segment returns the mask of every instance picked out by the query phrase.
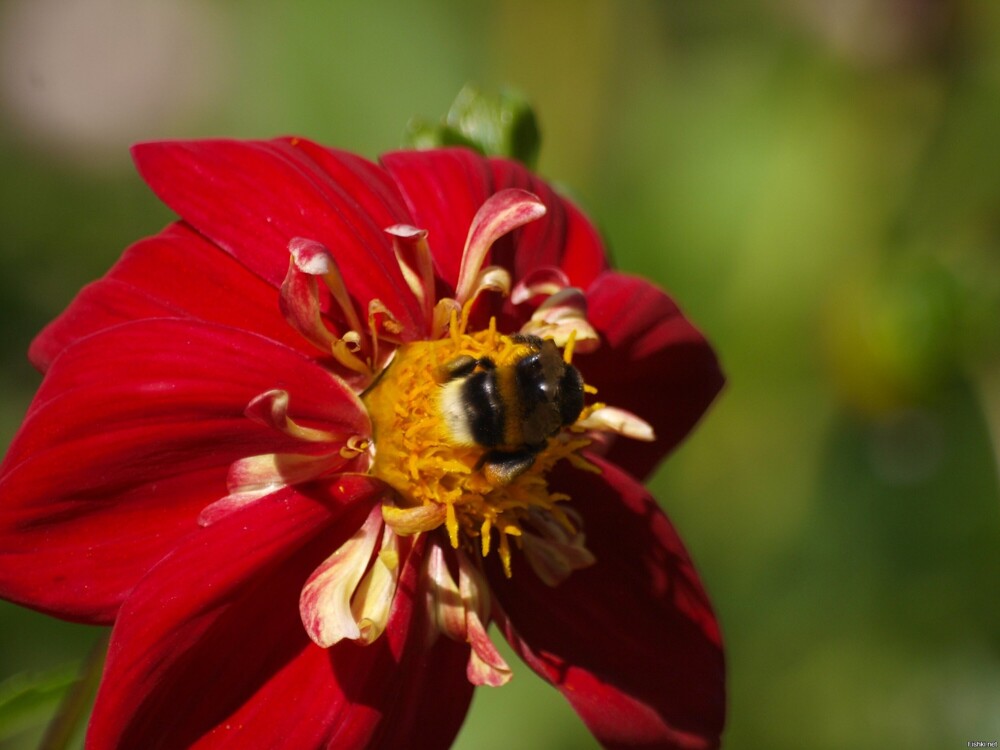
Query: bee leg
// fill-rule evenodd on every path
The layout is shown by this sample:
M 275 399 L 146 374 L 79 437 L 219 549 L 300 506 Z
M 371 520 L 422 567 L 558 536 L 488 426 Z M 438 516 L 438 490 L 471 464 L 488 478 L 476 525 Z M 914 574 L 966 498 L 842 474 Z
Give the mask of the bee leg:
M 532 466 L 538 452 L 529 450 L 513 452 L 490 451 L 484 455 L 479 464 L 489 482 L 497 486 L 507 485 Z
M 493 370 L 496 366 L 494 362 L 487 357 L 477 359 L 467 355 L 461 355 L 438 367 L 436 373 L 437 382 L 442 383 L 471 375 L 478 367 L 484 370 Z
M 442 383 L 451 380 L 469 375 L 474 371 L 477 363 L 476 359 L 467 355 L 462 355 L 443 364 L 437 368 L 436 377 L 437 381 Z

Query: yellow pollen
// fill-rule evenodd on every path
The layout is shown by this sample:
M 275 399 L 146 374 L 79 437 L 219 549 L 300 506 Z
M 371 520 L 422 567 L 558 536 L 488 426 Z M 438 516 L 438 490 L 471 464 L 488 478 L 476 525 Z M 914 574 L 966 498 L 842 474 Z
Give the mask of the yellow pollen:
M 566 495 L 550 491 L 546 475 L 559 460 L 567 459 L 574 465 L 594 469 L 577 453 L 591 442 L 578 431 L 568 427 L 550 439 L 529 468 L 504 485 L 492 482 L 480 466 L 487 448 L 469 441 L 459 442 L 443 417 L 441 401 L 448 372 L 445 366 L 460 357 L 491 358 L 499 369 L 520 360 L 529 346 L 497 331 L 493 319 L 486 330 L 464 334 L 454 314 L 449 332 L 443 339 L 408 343 L 398 348 L 390 364 L 363 396 L 373 427 L 374 460 L 370 472 L 392 486 L 401 496 L 399 503 L 405 511 L 383 512 L 387 523 L 393 524 L 396 519 L 419 519 L 396 533 L 414 533 L 444 526 L 452 547 L 478 551 L 485 557 L 495 548 L 506 573 L 510 576 L 510 537 L 519 538 L 532 513 L 551 515 L 559 524 L 573 526 L 557 505 L 570 499 Z M 417 508 L 442 505 L 444 513 L 414 513 Z

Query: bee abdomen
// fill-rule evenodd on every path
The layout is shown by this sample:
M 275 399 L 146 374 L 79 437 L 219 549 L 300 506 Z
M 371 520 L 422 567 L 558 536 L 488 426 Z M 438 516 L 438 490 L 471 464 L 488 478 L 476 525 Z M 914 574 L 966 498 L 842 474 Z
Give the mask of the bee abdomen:
M 461 386 L 466 415 L 466 423 L 475 442 L 485 447 L 496 447 L 504 442 L 504 431 L 507 418 L 506 409 L 500 393 L 494 371 L 481 371 L 473 374 L 466 379 Z

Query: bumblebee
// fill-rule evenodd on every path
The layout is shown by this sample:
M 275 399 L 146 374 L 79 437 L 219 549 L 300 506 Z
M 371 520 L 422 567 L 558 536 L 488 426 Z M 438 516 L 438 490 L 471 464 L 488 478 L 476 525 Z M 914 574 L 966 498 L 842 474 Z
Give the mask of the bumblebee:
M 546 446 L 548 439 L 576 421 L 584 407 L 584 381 L 578 370 L 565 362 L 554 342 L 533 336 L 517 335 L 512 340 L 524 345 L 514 361 L 499 364 L 489 357 L 461 356 L 445 364 L 438 375 L 441 382 L 440 405 L 442 417 L 456 443 L 481 446 L 486 449 L 477 466 L 494 485 L 506 485 L 532 466 L 536 457 Z

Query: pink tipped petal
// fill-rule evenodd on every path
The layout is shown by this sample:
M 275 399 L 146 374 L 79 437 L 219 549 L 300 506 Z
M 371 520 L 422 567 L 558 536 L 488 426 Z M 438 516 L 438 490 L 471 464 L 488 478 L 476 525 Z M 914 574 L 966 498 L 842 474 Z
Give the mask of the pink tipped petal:
M 548 209 L 546 217 L 523 228 L 519 236 L 516 256 L 499 259 L 495 256 L 493 262 L 509 267 L 516 282 L 542 267 L 553 267 L 561 269 L 569 280 L 569 285 L 586 288 L 597 275 L 609 267 L 603 242 L 593 224 L 568 200 L 560 195 L 546 182 L 532 173 L 519 162 L 503 159 L 489 159 L 495 189 L 518 188 L 535 194 Z
M 433 259 L 427 239 L 427 231 L 408 225 L 398 224 L 384 230 L 393 238 L 393 248 L 401 270 L 411 290 L 421 304 L 425 321 L 429 328 L 433 318 L 433 307 L 435 303 L 435 277 L 433 265 Z
M 465 555 L 459 555 L 459 588 L 465 609 L 466 638 L 471 648 L 467 670 L 467 677 L 472 684 L 498 687 L 507 683 L 512 678 L 512 672 L 488 635 L 484 622 L 489 622 L 489 613 L 491 598 L 487 582 L 477 563 L 472 563 Z
M 152 143 L 135 146 L 132 152 L 140 173 L 159 197 L 195 228 L 275 287 L 279 287 L 287 271 L 289 241 L 302 236 L 328 247 L 343 272 L 346 284 L 363 309 L 371 299 L 382 299 L 409 335 L 415 335 L 422 314 L 397 265 L 383 227 L 412 221 L 390 179 L 373 164 L 352 155 L 323 148 L 302 139 L 246 142 L 226 140 Z
M 600 346 L 600 338 L 587 319 L 587 310 L 586 299 L 581 289 L 566 286 L 549 297 L 533 312 L 529 321 L 522 326 L 521 332 L 534 335 L 544 339 L 552 339 L 559 347 L 565 347 L 572 339 L 574 352 L 584 353 L 593 351 Z
M 303 273 L 315 276 L 322 276 L 332 272 L 337 268 L 336 263 L 328 249 L 318 242 L 304 238 L 299 237 L 291 239 L 288 249 L 294 265 Z
M 488 266 L 480 271 L 473 285 L 474 295 L 482 291 L 490 291 L 498 293 L 504 296 L 509 295 L 511 287 L 511 281 L 509 273 L 506 269 L 496 266 Z
M 469 682 L 474 685 L 500 686 L 509 681 L 513 674 L 488 635 L 484 622 L 488 623 L 490 598 L 488 585 L 481 571 L 463 553 L 458 553 L 459 583 L 452 575 L 446 557 L 451 556 L 454 564 L 454 553 L 445 550 L 438 544 L 431 544 L 427 550 L 426 569 L 427 601 L 434 628 L 431 633 L 439 632 L 451 640 L 468 643 L 470 647 L 466 673 Z
M 329 545 L 348 533 L 359 512 L 345 512 L 344 506 L 286 490 L 197 534 L 181 545 L 142 581 L 125 605 L 116 624 L 101 687 L 88 734 L 88 747 L 104 748 L 231 747 L 242 741 L 249 747 L 267 747 L 266 742 L 247 741 L 246 727 L 264 717 L 252 717 L 250 721 L 226 721 L 248 703 L 254 703 L 303 747 L 321 747 L 322 721 L 305 721 L 303 717 L 322 720 L 336 696 L 328 653 L 311 645 L 298 619 L 296 600 L 301 583 Z M 298 726 L 259 701 L 261 696 L 271 694 L 277 686 L 285 689 L 279 712 L 296 717 Z
M 237 329 L 193 321 L 162 319 L 123 324 L 81 340 L 55 359 L 0 470 L 0 590 L 5 598 L 72 619 L 108 622 L 137 580 L 184 536 L 197 530 L 196 519 L 203 508 L 225 495 L 229 464 L 248 455 L 298 451 L 303 442 L 248 420 L 243 413 L 248 401 L 279 380 L 294 394 L 291 407 L 297 420 L 344 434 L 369 435 L 368 419 L 354 394 L 304 355 L 275 342 Z
M 427 547 L 426 558 L 426 585 L 428 593 L 428 606 L 434 625 L 433 635 L 439 632 L 456 641 L 465 641 L 467 637 L 467 623 L 465 613 L 465 604 L 457 583 L 449 570 L 444 551 L 439 544 L 432 544 Z
M 512 673 L 509 667 L 491 640 L 477 613 L 470 610 L 467 614 L 467 636 L 471 649 L 466 671 L 466 675 L 470 683 L 477 686 L 499 687 L 510 681 Z
M 261 490 L 273 491 L 281 487 L 305 482 L 330 474 L 346 462 L 338 450 L 334 453 L 321 453 L 316 455 L 302 454 L 267 454 L 240 459 L 231 465 L 227 478 L 227 488 L 230 493 L 257 492 Z
M 553 487 L 572 496 L 570 505 L 583 517 L 587 546 L 596 559 L 595 565 L 576 571 L 564 582 L 551 588 L 528 571 L 507 580 L 497 565 L 490 572 L 494 592 L 506 619 L 506 633 L 513 647 L 534 670 L 560 690 L 606 748 L 718 748 L 725 710 L 723 653 L 718 628 L 706 595 L 676 531 L 643 487 L 616 467 L 593 457 L 603 471 L 599 477 L 568 468 L 553 475 Z
M 413 217 L 413 224 L 425 229 L 437 274 L 449 289 L 454 289 L 458 281 L 467 234 L 476 213 L 489 196 L 495 193 L 487 160 L 463 148 L 424 151 L 400 151 L 383 155 L 380 160 L 399 188 Z
M 587 382 L 597 387 L 599 401 L 635 414 L 650 424 L 657 438 L 652 444 L 619 439 L 611 445 L 607 458 L 643 480 L 669 452 L 689 433 L 722 388 L 724 379 L 714 352 L 704 337 L 684 316 L 673 301 L 654 285 L 642 279 L 614 272 L 602 274 L 587 290 L 588 319 L 602 339 L 602 345 L 592 354 L 584 354 L 573 360 Z
M 352 610 L 359 629 L 361 643 L 370 644 L 380 637 L 387 625 L 391 607 L 393 602 L 399 575 L 401 545 L 400 538 L 389 529 L 383 535 L 381 548 L 372 561 L 372 565 L 356 590 L 352 606 Z
M 275 289 L 248 270 L 229 255 L 184 224 L 173 224 L 156 236 L 142 240 L 131 246 L 103 279 L 86 287 L 63 313 L 36 338 L 29 353 L 31 361 L 41 370 L 46 370 L 56 356 L 74 342 L 92 333 L 132 320 L 161 317 L 184 317 L 227 325 L 258 333 L 310 354 L 316 353 L 282 318 Z
M 306 443 L 325 443 L 338 442 L 342 444 L 350 436 L 333 431 L 306 427 L 295 422 L 289 415 L 290 394 L 284 389 L 271 389 L 255 397 L 247 406 L 244 412 L 248 418 L 273 430 Z M 363 408 L 360 403 L 355 403 L 356 407 Z
M 568 278 L 561 269 L 553 267 L 539 267 L 532 271 L 518 282 L 511 294 L 511 302 L 516 305 L 522 304 L 536 298 L 540 298 L 539 303 L 549 296 L 553 295 L 570 286 Z
M 381 750 L 405 747 L 447 748 L 456 734 L 472 695 L 464 674 L 465 648 L 442 638 L 427 647 L 425 620 L 413 605 L 419 559 L 404 563 L 400 588 L 407 593 L 396 598 L 385 635 L 368 647 L 346 642 L 325 650 L 309 641 L 298 617 L 297 596 L 302 582 L 331 549 L 341 545 L 363 519 L 378 488 L 371 479 L 368 487 L 350 487 L 353 504 L 344 507 L 335 502 L 336 493 L 314 488 L 303 494 L 287 490 L 190 538 L 143 580 L 128 600 L 115 627 L 106 668 L 88 736 L 88 747 L 148 750 L 189 747 L 205 750 L 263 750 L 267 748 Z
M 227 487 L 229 494 L 203 508 L 197 519 L 199 525 L 206 526 L 259 500 L 285 487 L 304 483 L 348 469 L 356 468 L 338 451 L 333 453 L 313 455 L 283 454 L 268 454 L 239 459 L 230 466 L 227 478 Z
M 487 254 L 498 239 L 523 226 L 542 217 L 547 210 L 535 195 L 522 190 L 509 189 L 496 193 L 486 200 L 472 220 L 463 253 L 455 297 L 460 304 L 470 299 L 476 287 L 476 281 L 484 265 Z
M 647 441 L 652 441 L 656 439 L 655 433 L 649 423 L 628 411 L 614 407 L 604 406 L 596 409 L 585 418 L 577 422 L 576 426 L 591 430 L 614 433 L 634 440 Z
M 301 618 L 309 636 L 319 647 L 328 648 L 343 639 L 354 640 L 360 638 L 360 630 L 351 609 L 351 600 L 371 560 L 373 550 L 380 537 L 384 524 L 381 515 L 381 505 L 376 503 L 361 527 L 312 573 L 302 590 L 299 602 Z
M 603 244 L 593 226 L 571 203 L 560 196 L 546 183 L 517 162 L 495 158 L 487 159 L 463 148 L 424 151 L 402 151 L 383 155 L 382 162 L 399 186 L 417 226 L 426 228 L 437 271 L 447 286 L 457 288 L 467 228 L 472 224 L 474 216 L 489 196 L 509 188 L 520 189 L 536 195 L 547 210 L 545 216 L 522 227 L 519 232 L 495 243 L 488 262 L 508 269 L 515 283 L 537 268 L 545 266 L 564 269 L 571 285 L 585 288 L 607 265 Z
M 290 327 L 311 343 L 319 352 L 330 353 L 337 338 L 325 322 L 320 295 L 319 285 L 315 276 L 302 270 L 293 258 L 289 265 L 287 274 L 281 286 L 279 298 L 281 312 Z
M 315 241 L 302 238 L 294 238 L 289 244 L 291 259 L 289 270 L 286 276 L 285 285 L 289 284 L 291 278 L 296 275 L 318 277 L 322 278 L 326 288 L 323 293 L 328 292 L 348 331 L 358 332 L 362 330 L 360 320 L 336 260 L 326 247 Z M 318 306 L 320 298 L 317 285 L 314 295 Z M 329 348 L 329 338 L 324 338 L 323 348 Z M 284 300 L 284 285 L 281 293 Z
M 575 571 L 595 564 L 595 558 L 585 544 L 585 534 L 578 529 L 573 535 L 560 523 L 552 519 L 548 519 L 538 533 L 524 532 L 520 538 L 522 552 L 535 574 L 546 584 L 554 587 L 566 580 Z
M 430 504 L 413 507 L 401 508 L 389 505 L 383 506 L 382 511 L 385 522 L 398 534 L 402 536 L 408 536 L 423 532 L 431 531 L 437 528 L 446 520 L 446 507 L 441 504 L 430 503 Z

